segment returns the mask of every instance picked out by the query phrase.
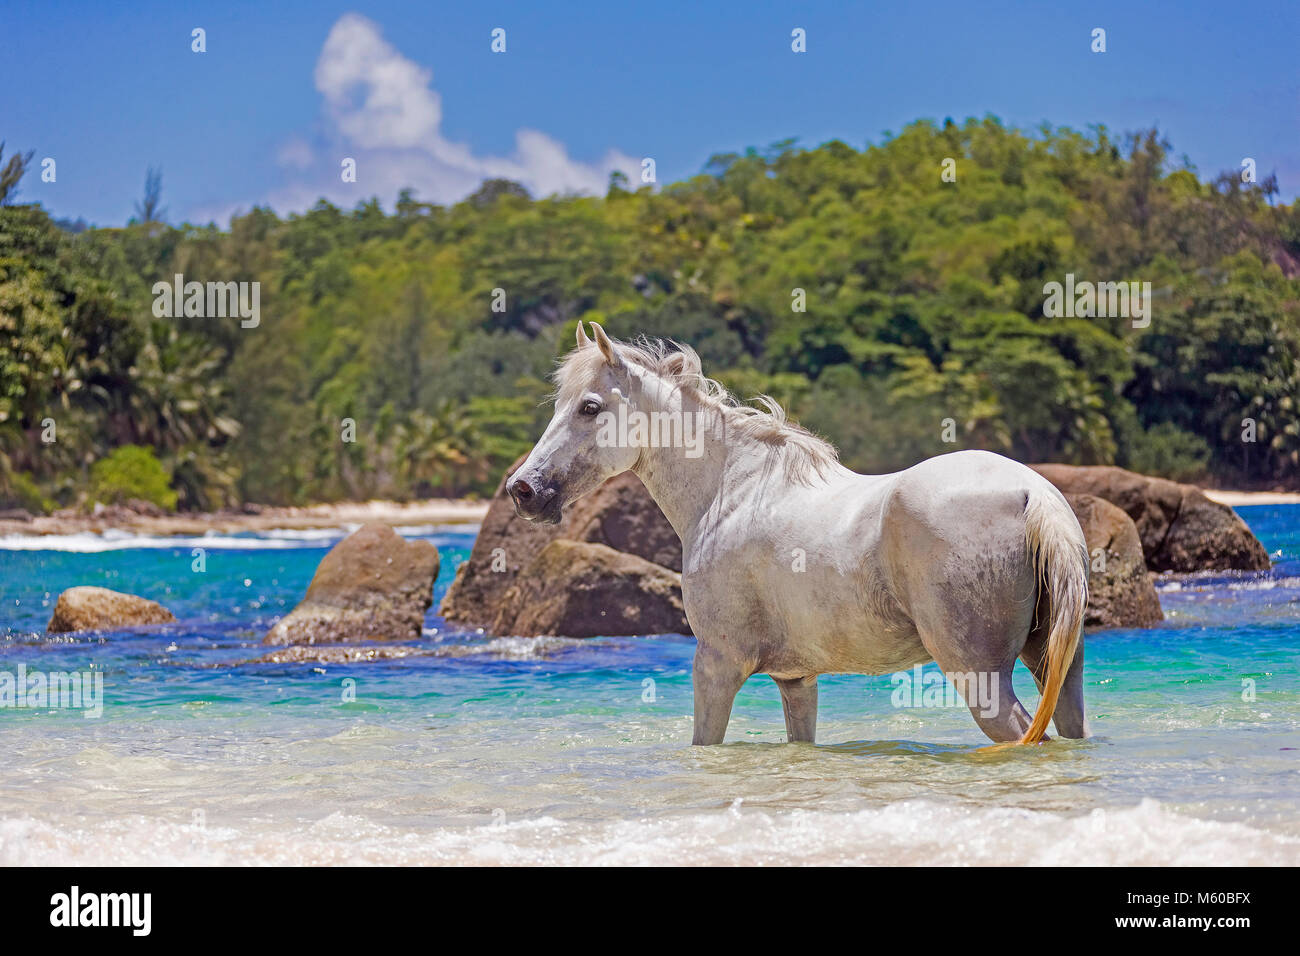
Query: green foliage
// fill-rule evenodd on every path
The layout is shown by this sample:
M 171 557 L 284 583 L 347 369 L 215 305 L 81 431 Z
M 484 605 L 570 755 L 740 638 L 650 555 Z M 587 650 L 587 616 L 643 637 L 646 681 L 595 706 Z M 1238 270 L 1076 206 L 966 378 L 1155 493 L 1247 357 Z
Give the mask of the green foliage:
M 0 461 L 0 508 L 18 508 L 34 513 L 47 513 L 53 510 L 54 502 L 45 495 L 30 475 L 6 470 Z
M 1184 482 L 1194 482 L 1204 478 L 1211 455 L 1211 448 L 1203 439 L 1178 427 L 1171 422 L 1164 421 L 1145 431 L 1129 452 L 1127 464 L 1131 470 Z
M 90 496 L 92 500 L 108 504 L 121 504 L 133 499 L 146 501 L 168 510 L 174 510 L 177 504 L 177 493 L 171 489 L 169 475 L 151 449 L 136 445 L 124 445 L 115 449 L 107 456 L 95 462 L 91 469 Z
M 661 335 L 693 345 L 711 373 L 744 397 L 769 393 L 840 447 L 846 463 L 863 471 L 890 471 L 959 447 L 984 447 L 1023 459 L 1118 464 L 1159 473 L 1227 482 L 1300 484 L 1300 211 L 1275 202 L 1276 184 L 1245 185 L 1229 174 L 1207 182 L 1169 162 L 1170 148 L 1153 130 L 1116 140 L 1106 130 L 1008 129 L 991 117 L 941 125 L 922 121 L 861 151 L 836 141 L 808 151 L 788 142 L 711 159 L 703 174 L 656 191 L 613 180 L 606 198 L 532 198 L 514 182 L 489 181 L 463 203 L 441 207 L 402 193 L 391 216 L 372 199 L 347 212 L 326 202 L 284 219 L 258 208 L 222 228 L 161 223 L 156 178 L 138 222 L 121 229 L 62 230 L 37 206 L 0 206 L 0 474 L 27 474 L 48 498 L 72 504 L 89 482 L 88 464 L 127 444 L 154 448 L 183 508 L 211 508 L 244 500 L 289 504 L 346 497 L 490 494 L 508 462 L 528 448 L 549 418 L 547 379 L 579 319 L 602 321 L 615 336 Z M 151 286 L 178 273 L 197 281 L 260 281 L 261 324 L 244 330 L 235 319 L 153 317 Z M 1149 327 L 1121 318 L 1047 318 L 1043 285 L 1069 273 L 1094 281 L 1150 281 L 1157 297 Z M 40 440 L 45 419 L 58 422 L 58 442 Z M 944 159 L 956 160 L 956 182 L 940 179 Z M 1242 443 L 1244 419 L 1253 420 L 1257 442 Z
M 25 154 L 13 154 L 7 162 L 0 166 L 0 206 L 11 202 L 17 191 L 17 187 L 34 155 L 34 151 L 29 151 Z M 0 160 L 3 160 L 4 142 L 0 140 Z

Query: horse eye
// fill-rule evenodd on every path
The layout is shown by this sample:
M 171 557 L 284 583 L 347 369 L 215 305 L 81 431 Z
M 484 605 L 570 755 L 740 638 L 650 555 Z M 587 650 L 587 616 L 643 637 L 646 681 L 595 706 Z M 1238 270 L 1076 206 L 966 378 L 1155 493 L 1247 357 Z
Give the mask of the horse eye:
M 582 405 L 580 409 L 581 414 L 591 416 L 598 414 L 600 410 L 600 404 L 592 400 L 587 400 Z

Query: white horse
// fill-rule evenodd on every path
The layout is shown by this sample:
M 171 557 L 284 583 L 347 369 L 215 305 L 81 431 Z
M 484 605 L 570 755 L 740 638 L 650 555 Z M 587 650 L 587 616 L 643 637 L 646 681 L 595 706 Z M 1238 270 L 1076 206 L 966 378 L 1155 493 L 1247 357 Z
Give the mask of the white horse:
M 558 369 L 555 415 L 531 454 L 506 482 L 518 514 L 527 519 L 558 523 L 564 507 L 626 469 L 637 473 L 682 540 L 684 609 L 698 642 L 693 665 L 695 745 L 722 743 L 736 692 L 751 674 L 768 673 L 779 686 L 790 741 L 814 741 L 819 673 L 892 673 L 933 660 L 958 687 L 980 728 L 994 741 L 1032 743 L 1043 739 L 1050 719 L 1064 737 L 1087 737 L 1082 691 L 1083 645 L 1080 636 L 1087 595 L 1088 556 L 1081 527 L 1061 493 L 1028 467 L 988 452 L 966 451 L 938 456 L 898 473 L 865 477 L 842 467 L 832 446 L 788 421 L 778 405 L 763 397 L 764 409 L 737 405 L 720 385 L 704 377 L 695 351 L 658 342 L 617 343 L 593 322 L 594 344 L 578 324 L 577 345 Z M 1011 676 L 1017 656 L 1027 664 L 1043 696 L 1032 720 L 1013 692 Z

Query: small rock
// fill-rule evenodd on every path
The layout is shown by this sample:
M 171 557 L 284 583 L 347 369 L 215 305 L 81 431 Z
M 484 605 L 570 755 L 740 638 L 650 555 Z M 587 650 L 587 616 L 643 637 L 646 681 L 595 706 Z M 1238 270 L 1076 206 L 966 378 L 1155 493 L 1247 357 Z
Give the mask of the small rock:
M 364 526 L 333 547 L 319 565 L 303 601 L 268 632 L 262 643 L 276 645 L 415 640 L 420 638 L 426 612 L 432 603 L 432 590 L 440 565 L 438 550 L 428 541 L 407 541 L 386 525 L 372 523 Z
M 133 595 L 95 586 L 77 586 L 60 593 L 47 629 L 48 633 L 62 633 L 78 631 L 115 629 L 137 625 L 149 625 L 173 622 L 177 619 L 168 609 L 153 601 Z

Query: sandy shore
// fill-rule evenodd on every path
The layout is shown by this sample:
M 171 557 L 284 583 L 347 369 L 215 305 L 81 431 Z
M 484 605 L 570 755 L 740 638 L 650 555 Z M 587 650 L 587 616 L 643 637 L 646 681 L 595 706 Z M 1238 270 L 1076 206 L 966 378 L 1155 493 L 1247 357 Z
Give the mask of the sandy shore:
M 210 531 L 226 533 L 280 529 L 296 530 L 337 527 L 375 521 L 392 526 L 480 523 L 487 512 L 488 502 L 457 499 L 431 499 L 408 503 L 389 501 L 352 502 L 295 508 L 262 508 L 253 513 L 230 511 L 191 514 L 145 515 L 118 508 L 105 509 L 93 516 L 66 512 L 24 520 L 0 519 L 0 536 L 13 535 L 97 533 L 113 530 L 152 535 L 198 535 Z
M 1232 507 L 1248 505 L 1286 504 L 1300 504 L 1300 492 L 1262 492 L 1203 489 L 1203 493 L 1212 500 Z

